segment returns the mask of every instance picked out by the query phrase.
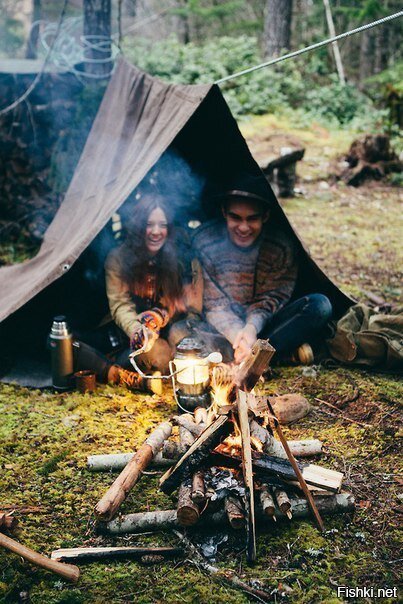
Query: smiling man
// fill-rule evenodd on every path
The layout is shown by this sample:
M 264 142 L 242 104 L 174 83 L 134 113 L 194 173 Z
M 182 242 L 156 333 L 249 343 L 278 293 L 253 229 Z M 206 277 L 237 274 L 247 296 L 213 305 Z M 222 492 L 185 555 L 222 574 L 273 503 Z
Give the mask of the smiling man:
M 194 244 L 203 269 L 204 281 L 203 310 L 211 330 L 224 336 L 232 345 L 235 362 L 240 363 L 246 358 L 257 338 L 268 338 L 279 355 L 287 355 L 304 345 L 299 354 L 311 357 L 312 351 L 306 343 L 313 340 L 331 316 L 332 310 L 330 302 L 324 295 L 313 293 L 290 303 L 298 274 L 298 256 L 296 246 L 290 237 L 278 229 L 274 229 L 270 222 L 270 209 L 267 201 L 251 192 L 240 190 L 231 190 L 225 194 L 222 204 L 223 219 L 209 222 L 199 228 L 194 237 Z

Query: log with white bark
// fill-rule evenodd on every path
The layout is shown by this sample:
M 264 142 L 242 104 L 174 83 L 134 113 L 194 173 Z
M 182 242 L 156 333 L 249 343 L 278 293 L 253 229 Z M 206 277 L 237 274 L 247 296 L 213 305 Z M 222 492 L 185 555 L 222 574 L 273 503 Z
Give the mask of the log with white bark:
M 196 427 L 196 425 L 191 414 L 183 414 L 182 416 L 178 416 L 173 418 L 179 426 L 179 441 L 182 448 L 186 450 L 194 443 L 195 439 L 199 434 L 194 434 L 193 430 L 201 431 L 200 427 Z
M 107 523 L 103 529 L 109 534 L 118 534 L 137 533 L 162 530 L 180 527 L 177 521 L 176 510 L 167 510 L 165 511 L 160 511 L 137 513 L 122 516 Z M 315 497 L 316 506 L 322 515 L 334 515 L 353 512 L 355 500 L 353 495 L 348 492 L 343 492 L 338 494 L 325 497 Z M 305 498 L 301 498 L 291 497 L 291 511 L 294 518 L 305 518 L 310 517 L 311 512 L 308 504 Z M 229 523 L 225 510 L 220 510 L 210 515 L 203 516 L 203 522 L 196 526 L 209 526 Z M 268 526 L 272 526 L 272 522 L 270 518 L 257 508 L 256 513 L 258 519 L 262 524 L 269 523 Z M 280 521 L 286 518 L 280 511 L 276 509 L 275 514 L 276 519 Z
M 189 414 L 182 414 L 184 415 L 174 416 L 173 420 L 179 425 L 177 426 L 185 428 L 189 432 L 196 438 L 203 432 L 204 426 L 200 424 L 196 424 L 193 420 L 193 417 Z
M 133 457 L 136 453 L 117 453 L 113 454 L 104 454 L 87 456 L 87 469 L 94 472 L 101 471 L 121 471 Z M 161 450 L 153 459 L 149 467 L 170 467 L 176 462 L 185 451 L 183 447 L 178 443 L 174 441 L 166 441 Z M 296 457 L 308 457 L 316 455 L 322 452 L 323 443 L 319 440 L 315 439 L 308 439 L 306 440 L 292 440 L 288 441 L 292 452 Z M 280 442 L 271 437 L 276 442 L 275 449 L 273 448 L 271 453 L 269 447 L 265 452 L 274 456 L 285 457 L 285 452 Z M 267 433 L 269 432 L 260 426 L 254 419 L 251 423 L 251 434 L 256 435 L 252 427 L 255 423 Z M 277 454 L 273 451 L 276 450 Z
M 272 456 L 286 459 L 287 455 L 283 446 L 279 440 L 275 439 L 273 435 L 265 428 L 258 423 L 254 418 L 250 422 L 250 427 L 251 435 L 257 438 L 262 442 L 263 448 L 263 452 Z M 306 440 L 288 441 L 289 446 L 293 454 L 298 457 L 307 457 L 321 453 L 323 444 L 322 442 L 316 439 Z
M 87 457 L 87 469 L 92 472 L 113 471 L 120 471 L 124 469 L 130 460 L 134 457 L 135 453 L 122 453 L 98 455 L 92 455 Z M 160 451 L 153 459 L 149 467 L 152 468 L 159 468 L 170 467 L 175 463 L 179 456 L 178 453 L 179 447 L 175 445 L 175 457 L 171 459 L 164 457 L 164 452 Z M 177 445 L 177 443 L 173 443 L 172 444 Z
M 291 506 L 291 502 L 286 492 L 280 489 L 274 489 L 274 494 L 277 504 L 277 505 L 281 512 L 285 515 L 290 519 L 292 518 Z
M 172 425 L 168 422 L 164 422 L 153 431 L 140 448 L 95 507 L 95 514 L 99 520 L 110 520 L 116 513 L 120 506 L 126 498 L 129 492 L 142 476 L 142 472 L 146 469 L 155 455 L 161 448 L 165 440 L 168 439 L 172 431 Z
M 264 514 L 269 517 L 275 519 L 275 505 L 274 500 L 267 484 L 262 483 L 259 493 L 261 506 Z
M 204 425 L 204 428 L 207 424 L 208 420 L 208 410 L 202 407 L 198 407 L 195 409 L 194 416 L 194 420 L 196 424 L 200 425 L 200 424 Z
M 71 561 L 82 562 L 93 561 L 116 558 L 132 558 L 141 560 L 145 556 L 151 555 L 166 558 L 183 557 L 183 551 L 181 548 L 161 547 L 78 547 L 76 548 L 67 548 L 55 550 L 51 553 L 51 559 L 61 562 Z

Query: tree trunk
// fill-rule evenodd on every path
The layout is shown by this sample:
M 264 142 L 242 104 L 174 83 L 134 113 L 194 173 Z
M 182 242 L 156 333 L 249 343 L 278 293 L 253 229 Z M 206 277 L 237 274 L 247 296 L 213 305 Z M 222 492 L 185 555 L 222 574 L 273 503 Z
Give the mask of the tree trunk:
M 373 32 L 368 30 L 361 33 L 360 55 L 359 68 L 359 80 L 361 90 L 364 86 L 365 79 L 369 77 L 372 73 L 373 67 Z
M 89 73 L 100 76 L 107 76 L 111 71 L 111 0 L 84 0 L 83 4 L 84 16 L 84 33 L 87 47 L 85 51 L 86 64 L 85 71 Z
M 388 24 L 378 26 L 374 30 L 374 73 L 379 73 L 386 69 L 388 65 L 389 30 Z
M 290 40 L 292 13 L 292 0 L 267 0 L 264 23 L 264 29 L 263 44 L 265 57 L 270 58 L 280 55 L 281 51 L 290 47 Z
M 33 8 L 31 29 L 27 45 L 26 56 L 27 59 L 37 59 L 37 51 L 39 32 L 39 24 L 34 26 L 35 23 L 40 20 L 42 15 L 41 4 L 41 0 L 33 0 Z

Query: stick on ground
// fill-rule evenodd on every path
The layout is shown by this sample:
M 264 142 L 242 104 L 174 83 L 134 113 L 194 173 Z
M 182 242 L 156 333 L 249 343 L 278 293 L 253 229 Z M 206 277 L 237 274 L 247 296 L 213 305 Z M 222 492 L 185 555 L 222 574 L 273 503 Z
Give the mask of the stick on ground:
M 45 569 L 57 574 L 62 577 L 74 583 L 78 581 L 80 574 L 79 568 L 73 565 L 61 563 L 46 557 L 25 546 L 1 533 L 0 534 L 0 546 L 22 557 L 37 566 Z

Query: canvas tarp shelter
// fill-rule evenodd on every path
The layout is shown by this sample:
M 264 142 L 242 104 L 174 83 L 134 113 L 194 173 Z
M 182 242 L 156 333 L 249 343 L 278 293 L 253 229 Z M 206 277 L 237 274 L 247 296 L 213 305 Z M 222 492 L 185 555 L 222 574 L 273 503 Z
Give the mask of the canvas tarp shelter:
M 24 263 L 0 268 L 1 305 L 0 310 L 2 349 L 15 344 L 24 347 L 24 342 L 29 340 L 29 332 L 43 316 L 45 311 L 49 313 L 45 318 L 49 327 L 53 313 L 63 312 L 68 297 L 74 295 L 82 309 L 87 305 L 81 285 L 69 285 L 69 274 L 74 274 L 83 253 L 166 150 L 173 145 L 185 160 L 208 181 L 228 186 L 239 173 L 248 173 L 254 182 L 259 193 L 265 195 L 273 205 L 276 217 L 287 228 L 291 228 L 271 189 L 251 155 L 217 85 L 175 85 L 162 82 L 120 59 L 106 91 L 74 175 L 63 202 L 45 235 L 43 243 L 37 255 Z M 321 291 L 330 297 L 339 316 L 347 307 L 350 301 L 329 280 L 304 251 L 301 262 L 299 291 Z M 67 286 L 58 290 L 54 285 L 60 282 Z M 212 204 L 210 209 L 213 214 L 215 209 Z

